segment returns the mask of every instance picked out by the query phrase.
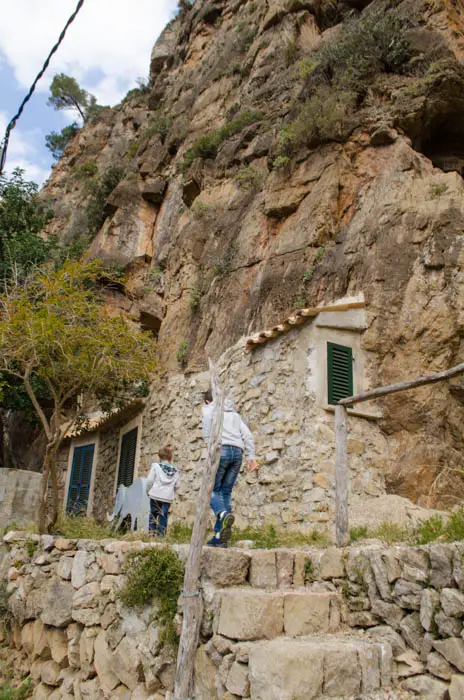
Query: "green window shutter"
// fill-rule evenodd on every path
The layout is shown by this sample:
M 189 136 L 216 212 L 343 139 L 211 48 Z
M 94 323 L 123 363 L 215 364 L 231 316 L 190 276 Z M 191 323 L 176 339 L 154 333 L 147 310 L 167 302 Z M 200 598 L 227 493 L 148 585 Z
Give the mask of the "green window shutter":
M 121 485 L 128 486 L 132 484 L 133 480 L 137 442 L 138 427 L 136 427 L 122 436 L 121 448 L 118 472 L 117 486 Z
M 336 405 L 340 399 L 346 398 L 353 395 L 353 359 L 352 348 L 329 342 L 327 343 L 328 387 L 328 403 L 332 405 Z
M 87 510 L 88 501 L 90 493 L 90 488 L 92 468 L 94 452 L 94 444 L 78 447 L 74 449 L 66 510 L 69 513 L 76 514 L 84 512 Z

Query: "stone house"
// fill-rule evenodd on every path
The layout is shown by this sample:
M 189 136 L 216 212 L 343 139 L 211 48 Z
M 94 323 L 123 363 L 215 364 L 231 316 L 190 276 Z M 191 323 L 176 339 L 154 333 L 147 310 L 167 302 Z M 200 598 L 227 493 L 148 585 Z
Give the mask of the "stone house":
M 272 522 L 281 527 L 306 528 L 331 522 L 334 502 L 333 480 L 334 462 L 333 412 L 335 403 L 341 398 L 358 393 L 373 385 L 369 372 L 370 359 L 361 342 L 366 326 L 364 298 L 344 298 L 329 306 L 301 310 L 274 328 L 238 342 L 219 358 L 221 380 L 255 435 L 257 454 L 260 465 L 259 474 L 243 473 L 235 491 L 235 510 L 240 525 Z M 66 440 L 59 459 L 63 507 L 71 512 L 77 508 L 99 519 L 112 510 L 116 491 L 120 484 L 130 485 L 135 478 L 146 475 L 159 446 L 168 441 L 174 446 L 175 460 L 182 472 L 182 484 L 173 511 L 175 516 L 192 520 L 201 466 L 206 451 L 201 431 L 202 394 L 210 382 L 206 372 L 188 374 L 172 373 L 156 381 L 148 399 L 136 402 L 123 411 L 107 417 L 98 414 L 89 417 L 86 429 Z M 350 457 L 352 498 L 375 496 L 385 492 L 383 474 L 390 447 L 377 425 L 381 414 L 376 406 L 363 403 L 362 410 L 350 410 Z

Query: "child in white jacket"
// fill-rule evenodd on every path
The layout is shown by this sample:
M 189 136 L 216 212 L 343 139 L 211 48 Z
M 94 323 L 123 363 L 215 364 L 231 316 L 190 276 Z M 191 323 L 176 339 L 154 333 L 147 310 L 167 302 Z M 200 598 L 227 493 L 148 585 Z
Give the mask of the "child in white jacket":
M 168 445 L 159 450 L 158 455 L 160 459 L 160 463 L 152 462 L 147 484 L 147 493 L 150 499 L 150 509 L 149 530 L 152 535 L 164 536 L 166 531 L 169 511 L 171 503 L 174 499 L 175 491 L 179 487 L 180 477 L 178 469 L 172 465 L 172 450 Z

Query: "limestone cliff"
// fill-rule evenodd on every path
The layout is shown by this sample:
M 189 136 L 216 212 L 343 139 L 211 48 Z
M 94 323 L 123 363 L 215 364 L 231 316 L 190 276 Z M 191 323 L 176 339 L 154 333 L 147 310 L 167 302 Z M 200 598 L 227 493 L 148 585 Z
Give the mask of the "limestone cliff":
M 365 294 L 368 327 L 361 340 L 370 361 L 370 385 L 375 386 L 447 368 L 462 361 L 464 318 L 463 226 L 464 102 L 464 11 L 454 0 L 203 0 L 197 0 L 168 25 L 152 50 L 149 91 L 134 91 L 120 104 L 80 130 L 63 155 L 42 192 L 56 213 L 49 230 L 65 241 L 82 241 L 91 229 L 90 251 L 126 268 L 127 287 L 115 293 L 111 302 L 157 333 L 166 369 L 203 370 L 208 355 L 217 356 L 242 336 L 279 322 L 298 306 L 328 302 L 347 295 Z M 386 399 L 381 427 L 394 443 L 387 480 L 392 491 L 420 501 L 440 475 L 433 502 L 453 506 L 459 493 L 463 447 L 463 388 L 456 385 L 439 385 Z M 368 42 L 358 40 L 372 35 L 372 18 L 383 23 L 374 40 L 383 47 L 377 63 L 371 67 Z

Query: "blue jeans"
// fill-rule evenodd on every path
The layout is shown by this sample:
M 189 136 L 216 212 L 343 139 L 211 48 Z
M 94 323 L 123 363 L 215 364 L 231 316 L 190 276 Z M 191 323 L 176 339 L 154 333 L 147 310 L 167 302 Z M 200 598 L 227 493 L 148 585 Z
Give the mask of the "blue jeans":
M 223 511 L 231 512 L 231 500 L 232 490 L 237 480 L 241 465 L 243 452 L 239 447 L 224 444 L 221 448 L 221 456 L 216 476 L 210 504 L 216 516 Z M 217 520 L 214 527 L 215 532 L 219 532 L 221 528 Z
M 166 531 L 168 518 L 169 509 L 171 504 L 167 502 L 159 501 L 154 499 L 150 499 L 149 532 L 160 536 L 164 536 Z

